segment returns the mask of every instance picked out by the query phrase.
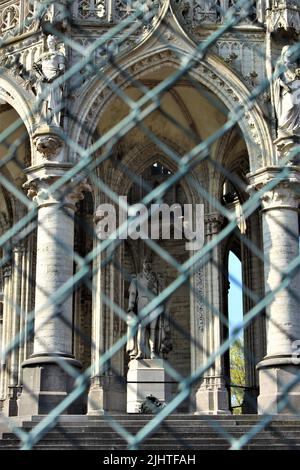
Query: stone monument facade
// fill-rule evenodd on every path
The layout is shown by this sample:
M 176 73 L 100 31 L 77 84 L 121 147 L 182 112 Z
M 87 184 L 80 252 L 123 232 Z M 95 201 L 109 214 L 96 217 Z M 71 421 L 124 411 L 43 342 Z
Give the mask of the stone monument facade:
M 17 224 L 19 233 L 1 247 L 0 288 L 0 343 L 3 351 L 0 374 L 0 407 L 7 416 L 46 415 L 71 392 L 79 373 L 88 370 L 89 382 L 87 394 L 80 397 L 63 413 L 100 414 L 107 412 L 137 412 L 141 400 L 150 393 L 163 402 L 171 401 L 178 391 L 178 380 L 203 370 L 191 387 L 190 397 L 178 411 L 200 414 L 230 414 L 230 362 L 227 352 L 216 353 L 228 337 L 228 257 L 231 250 L 241 259 L 243 277 L 243 313 L 252 312 L 267 294 L 270 303 L 248 322 L 244 335 L 245 361 L 245 394 L 251 398 L 247 413 L 292 413 L 278 404 L 290 379 L 294 379 L 300 370 L 294 355 L 294 345 L 300 338 L 298 272 L 279 289 L 281 278 L 299 254 L 299 225 L 298 221 L 300 169 L 297 147 L 300 138 L 299 55 L 300 12 L 297 0 L 250 1 L 247 8 L 232 0 L 159 0 L 145 4 L 146 21 L 106 41 L 107 33 L 136 10 L 135 1 L 115 0 L 60 2 L 50 2 L 38 20 L 36 14 L 41 2 L 25 0 L 0 0 L 0 133 L 7 132 L 7 146 L 0 144 L 0 157 L 3 162 L 15 142 L 18 165 L 9 161 L 4 165 L 6 184 L 0 185 L 0 236 Z M 159 250 L 152 250 L 152 266 L 142 265 L 138 240 L 125 241 L 109 253 L 99 250 L 84 271 L 82 262 L 98 243 L 102 217 L 98 210 L 99 204 L 115 203 L 118 216 L 117 196 L 128 197 L 129 204 L 137 204 L 150 188 L 163 184 L 178 171 L 180 159 L 190 152 L 195 158 L 188 178 L 182 178 L 163 194 L 168 205 L 203 204 L 203 243 L 212 247 L 208 260 L 190 271 L 189 281 L 180 283 L 165 305 L 155 303 L 162 290 L 182 275 L 180 268 L 189 260 L 184 241 L 156 239 L 158 246 L 170 254 L 170 258 L 158 256 Z M 145 118 L 145 125 L 157 139 L 152 139 L 137 126 L 118 139 L 97 146 L 97 142 L 128 115 L 128 105 L 111 88 L 118 86 L 130 99 L 137 100 L 141 92 L 137 84 L 152 90 L 189 60 L 192 53 L 195 58 L 191 70 L 163 94 L 164 114 L 153 108 Z M 218 137 L 205 159 L 192 152 L 196 142 L 202 142 L 216 133 Z M 224 135 L 217 134 L 233 112 L 252 103 Z M 225 32 L 214 38 L 204 56 L 195 56 L 195 48 L 205 42 L 221 26 Z M 92 166 L 92 175 L 82 167 L 89 148 L 93 148 L 92 160 L 102 164 Z M 298 411 L 300 402 L 299 384 L 286 392 Z M 256 194 L 256 204 L 250 215 L 243 212 L 243 203 Z M 234 213 L 237 217 L 236 231 L 223 236 Z M 238 23 L 235 28 L 225 26 L 231 12 Z M 178 370 L 178 376 L 169 379 L 169 366 Z M 125 338 L 119 350 L 109 354 L 121 338 Z M 181 130 L 172 124 L 167 115 L 180 122 Z M 23 340 L 11 348 L 11 341 L 19 335 Z M 285 168 L 285 175 L 278 185 L 278 175 Z M 77 282 L 75 292 L 71 285 L 74 274 Z M 258 93 L 260 83 L 270 84 Z M 124 76 L 134 77 L 130 85 Z M 139 188 L 138 180 L 147 183 Z M 250 98 L 257 92 L 255 103 Z

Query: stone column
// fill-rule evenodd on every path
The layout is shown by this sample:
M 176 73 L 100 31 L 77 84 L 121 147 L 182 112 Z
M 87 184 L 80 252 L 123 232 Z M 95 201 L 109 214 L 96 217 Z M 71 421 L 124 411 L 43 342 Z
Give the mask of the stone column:
M 125 334 L 124 324 L 114 311 L 113 306 L 109 305 L 103 301 L 102 292 L 117 305 L 121 308 L 124 308 L 124 301 L 123 296 L 124 292 L 123 283 L 119 270 L 115 267 L 111 261 L 105 266 L 101 266 L 101 260 L 106 258 L 108 252 L 102 252 L 94 261 L 95 272 L 93 282 L 94 287 L 93 292 L 92 333 L 92 364 L 95 366 L 92 375 L 88 398 L 88 415 L 101 415 L 106 411 L 125 412 L 126 408 L 126 382 L 119 379 L 124 376 L 124 369 L 123 351 L 118 351 L 104 367 L 100 371 L 99 364 L 100 358 L 104 351 L 109 350 L 123 334 Z M 94 219 L 96 234 L 99 233 L 98 221 L 103 217 L 96 213 Z M 118 248 L 116 255 L 120 264 L 122 259 L 122 248 Z M 99 239 L 95 237 L 95 243 L 100 243 Z
M 219 245 L 212 250 L 210 258 L 205 268 L 206 284 L 205 295 L 212 308 L 207 307 L 205 316 L 204 327 L 204 364 L 212 354 L 218 350 L 224 339 L 222 333 L 223 328 L 222 323 L 217 313 L 222 311 L 222 273 L 220 272 L 221 264 L 221 247 Z M 225 387 L 224 372 L 224 363 L 223 358 L 217 357 L 214 364 L 205 374 L 199 389 L 196 393 L 196 410 L 195 414 L 229 414 L 229 406 L 228 393 Z M 212 213 L 205 216 L 206 234 L 206 242 L 209 243 L 220 232 L 224 218 L 219 213 Z
M 4 350 L 7 346 L 9 342 L 10 338 L 10 333 L 11 323 L 10 321 L 11 315 L 10 315 L 12 298 L 11 300 L 11 277 L 12 271 L 11 264 L 6 264 L 3 269 L 3 314 L 2 337 L 2 349 Z M 9 375 L 9 366 L 10 358 L 8 354 L 6 357 L 1 359 L 0 394 L 0 399 L 4 402 L 8 395 Z
M 54 193 L 51 187 L 65 172 L 71 166 L 67 164 L 46 163 L 29 169 L 27 187 L 29 196 L 33 198 L 38 207 L 37 230 L 36 286 L 35 291 L 35 318 L 33 354 L 22 364 L 23 370 L 23 389 L 19 405 L 19 415 L 46 414 L 66 397 L 72 389 L 74 380 L 58 363 L 63 359 L 64 363 L 76 369 L 80 369 L 81 365 L 74 357 L 72 351 L 72 298 L 73 292 L 71 287 L 57 302 L 58 292 L 73 275 L 74 214 L 75 204 L 83 195 L 83 191 L 89 189 L 86 184 L 79 178 L 63 186 Z M 74 403 L 67 412 L 72 413 L 82 412 L 80 403 Z
M 20 329 L 21 305 L 21 295 L 22 293 L 21 286 L 23 274 L 22 265 L 25 252 L 23 244 L 19 244 L 12 249 L 12 281 L 10 313 L 10 325 L 9 342 L 11 342 L 18 336 Z M 4 413 L 8 416 L 17 416 L 17 401 L 20 390 L 18 381 L 19 369 L 19 353 L 21 345 L 20 343 L 15 345 L 9 355 L 8 388 L 8 395 L 4 404 Z
M 266 353 L 266 335 L 265 312 L 261 312 L 261 314 L 252 321 L 244 330 L 245 379 L 245 383 L 246 387 L 242 407 L 242 414 L 257 414 L 257 401 L 259 385 L 259 381 L 258 372 L 256 368 L 257 363 L 262 360 Z M 245 292 L 243 296 L 243 307 L 244 315 L 252 309 L 264 296 L 264 284 L 263 261 L 245 244 L 241 243 L 242 258 L 243 282 L 245 287 L 251 291 L 251 296 Z M 258 250 L 262 251 L 262 247 L 260 215 L 258 210 L 247 219 L 247 231 L 246 235 Z
M 275 292 L 275 299 L 267 306 L 267 356 L 258 364 L 260 387 L 260 394 L 258 400 L 259 413 L 293 413 L 293 409 L 287 406 L 280 410 L 279 403 L 283 395 L 281 390 L 300 373 L 300 361 L 292 355 L 299 351 L 300 329 L 300 316 L 299 312 L 300 296 L 300 282 L 299 269 L 294 271 L 291 275 L 288 287 L 275 291 L 281 284 L 289 265 L 299 254 L 299 223 L 298 219 L 299 187 L 296 192 L 288 181 L 279 183 L 272 191 L 266 191 L 262 199 L 263 245 L 265 264 L 264 268 L 265 282 L 265 295 Z M 293 389 L 288 392 L 289 401 L 296 411 L 300 409 L 300 382 Z

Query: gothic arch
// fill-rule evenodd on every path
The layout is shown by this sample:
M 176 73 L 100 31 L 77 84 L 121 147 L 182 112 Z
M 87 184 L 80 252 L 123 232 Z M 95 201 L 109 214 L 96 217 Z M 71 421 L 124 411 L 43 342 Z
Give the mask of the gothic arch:
M 136 146 L 130 150 L 122 160 L 122 164 L 126 165 L 129 169 L 137 175 L 141 175 L 146 168 L 153 163 L 153 156 L 155 155 L 158 162 L 162 163 L 175 173 L 178 169 L 178 167 L 175 162 L 165 155 L 163 153 L 154 143 L 148 143 L 145 145 Z M 192 171 L 189 172 L 187 176 L 193 179 L 193 184 L 188 185 L 185 179 L 180 178 L 180 183 L 188 199 L 188 203 L 195 203 L 199 202 L 199 193 L 197 192 L 196 185 L 200 183 L 200 179 L 204 181 L 207 174 L 207 168 L 203 164 L 203 172 L 199 175 Z M 117 193 L 120 187 L 123 187 L 124 194 L 128 194 L 129 191 L 132 184 L 131 178 L 117 169 L 112 172 L 112 178 L 110 182 L 110 188 Z M 167 142 L 169 147 L 179 155 L 185 154 L 182 148 L 172 142 Z M 144 158 L 138 158 L 141 154 Z
M 264 118 L 263 112 L 257 103 L 250 104 L 250 91 L 240 79 L 222 60 L 215 56 L 207 55 L 204 61 L 199 61 L 189 73 L 201 86 L 207 89 L 229 110 L 235 109 L 238 105 L 243 110 L 245 106 L 247 110 L 242 120 L 241 118 L 238 123 L 242 131 L 248 151 L 250 164 L 250 172 L 272 164 L 274 151 L 271 137 L 267 123 Z M 108 68 L 106 72 L 107 79 L 105 84 L 95 79 L 87 86 L 81 98 L 70 112 L 78 117 L 77 122 L 73 126 L 70 133 L 74 141 L 84 148 L 88 146 L 95 131 L 97 124 L 104 112 L 110 105 L 116 94 L 107 85 L 108 80 L 113 80 L 122 90 L 129 86 L 128 81 L 118 72 Z M 165 45 L 160 45 L 151 50 L 146 50 L 141 46 L 141 50 L 135 49 L 135 55 L 128 56 L 120 62 L 120 67 L 128 74 L 135 78 L 139 78 L 149 71 L 161 68 L 163 66 L 169 66 L 176 70 L 180 69 L 183 61 L 178 59 L 180 55 L 188 58 L 190 52 L 176 45 L 177 51 L 174 51 L 175 44 L 172 49 Z
M 31 135 L 35 124 L 33 115 L 34 115 L 31 105 L 34 99 L 33 93 L 25 89 L 25 82 L 19 77 L 14 77 L 4 68 L 0 68 L 0 99 L 6 102 L 13 107 L 20 117 L 27 130 L 29 135 Z

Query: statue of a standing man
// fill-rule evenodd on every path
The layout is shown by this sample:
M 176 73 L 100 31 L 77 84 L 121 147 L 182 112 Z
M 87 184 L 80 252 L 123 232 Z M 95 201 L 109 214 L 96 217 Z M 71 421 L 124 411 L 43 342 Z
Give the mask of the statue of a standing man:
M 36 73 L 37 78 L 36 87 L 37 99 L 41 106 L 41 121 L 47 124 L 59 127 L 60 125 L 63 89 L 62 85 L 57 83 L 56 79 L 65 73 L 66 61 L 65 55 L 57 50 L 57 40 L 55 36 L 49 35 L 47 39 L 48 52 L 42 54 L 38 61 L 33 64 L 33 67 Z
M 139 324 L 136 337 L 130 337 L 131 329 L 130 321 L 137 315 L 163 290 L 162 281 L 159 275 L 152 271 L 150 260 L 144 259 L 143 264 L 143 271 L 132 279 L 129 289 L 129 296 L 128 313 L 129 317 L 128 324 L 128 331 L 129 335 L 127 345 L 127 351 L 131 359 L 152 359 L 162 357 L 163 359 L 172 348 L 170 340 L 170 328 L 168 314 L 166 308 L 161 306 L 149 313 Z

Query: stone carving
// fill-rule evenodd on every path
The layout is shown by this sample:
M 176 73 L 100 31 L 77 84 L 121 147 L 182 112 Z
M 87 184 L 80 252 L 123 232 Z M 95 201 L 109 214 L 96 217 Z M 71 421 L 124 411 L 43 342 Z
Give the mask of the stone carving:
M 172 348 L 170 337 L 170 327 L 169 323 L 168 312 L 165 306 L 156 308 L 145 318 L 147 325 L 144 320 L 139 324 L 137 334 L 134 338 L 129 336 L 132 330 L 132 320 L 163 290 L 162 280 L 159 274 L 152 271 L 151 263 L 146 257 L 143 261 L 143 271 L 132 279 L 129 290 L 128 319 L 128 340 L 126 349 L 131 359 L 153 359 L 159 357 L 165 357 Z
M 87 20 L 96 19 L 102 19 L 106 17 L 106 0 L 82 0 L 78 2 L 78 16 L 83 19 Z
M 84 192 L 91 192 L 91 187 L 86 180 L 73 179 L 65 185 L 54 191 L 51 186 L 60 178 L 57 176 L 45 176 L 34 180 L 29 180 L 24 183 L 22 187 L 27 191 L 27 197 L 35 202 L 39 206 L 46 204 L 62 204 L 74 207 L 78 201 L 84 199 Z
M 282 30 L 286 31 L 300 33 L 300 15 L 299 0 L 273 0 L 272 5 L 272 9 L 267 17 L 268 29 L 273 32 L 278 32 Z
M 196 0 L 194 4 L 193 13 L 193 17 L 194 21 L 202 23 L 215 23 L 220 21 L 220 2 L 213 0 Z
M 0 235 L 1 235 L 7 231 L 9 227 L 9 222 L 8 217 L 6 213 L 2 211 L 0 211 Z
M 197 325 L 200 331 L 203 332 L 204 330 L 204 305 L 203 301 L 204 293 L 204 283 L 203 268 L 195 273 L 195 293 L 194 293 L 196 301 L 195 305 L 196 307 L 196 311 Z
M 60 126 L 63 89 L 62 85 L 58 84 L 56 80 L 58 78 L 64 73 L 66 64 L 65 55 L 57 50 L 57 41 L 55 37 L 50 35 L 47 38 L 48 51 L 41 56 L 38 61 L 34 63 L 33 67 L 36 72 L 37 80 L 36 85 L 36 93 L 38 102 L 41 104 L 40 121 L 49 125 Z
M 256 22 L 262 17 L 258 14 L 261 12 L 261 2 L 257 2 L 253 0 L 249 0 L 246 4 L 240 5 L 238 0 L 175 0 L 175 5 L 186 25 L 190 24 L 194 27 L 203 24 L 218 24 L 223 23 L 227 13 L 230 10 L 237 19 L 237 23 L 246 24 Z
M 14 28 L 18 25 L 19 21 L 19 16 L 20 16 L 18 7 L 16 5 L 12 4 L 3 9 L 1 16 L 1 23 L 0 28 L 1 26 L 1 32 L 6 32 Z
M 288 182 L 282 182 L 276 186 L 273 190 L 267 191 L 263 194 L 262 201 L 262 205 L 264 209 L 270 209 L 284 207 L 284 208 L 288 207 L 292 208 L 297 209 L 299 204 L 299 195 L 297 189 L 293 189 L 292 185 Z
M 285 46 L 282 50 L 281 56 L 276 67 L 276 72 L 280 74 L 274 83 L 274 101 L 278 124 L 278 139 L 300 139 L 300 69 L 293 55 L 293 51 L 291 46 Z
M 9 2 L 0 2 L 0 35 L 7 40 L 22 34 L 27 31 L 31 30 L 37 26 L 37 22 L 34 18 L 34 0 L 21 0 L 14 2 L 10 2 L 10 4 L 6 4 Z
M 13 55 L 9 55 L 5 54 L 2 53 L 0 57 L 0 65 L 4 66 L 6 68 L 11 71 L 12 75 L 19 76 L 23 78 L 25 78 L 26 72 L 23 65 L 20 60 L 22 54 L 18 53 L 17 53 Z
M 35 139 L 34 143 L 37 150 L 40 153 L 47 159 L 55 158 L 56 157 L 63 146 L 63 142 L 58 136 L 54 135 L 40 135 Z

